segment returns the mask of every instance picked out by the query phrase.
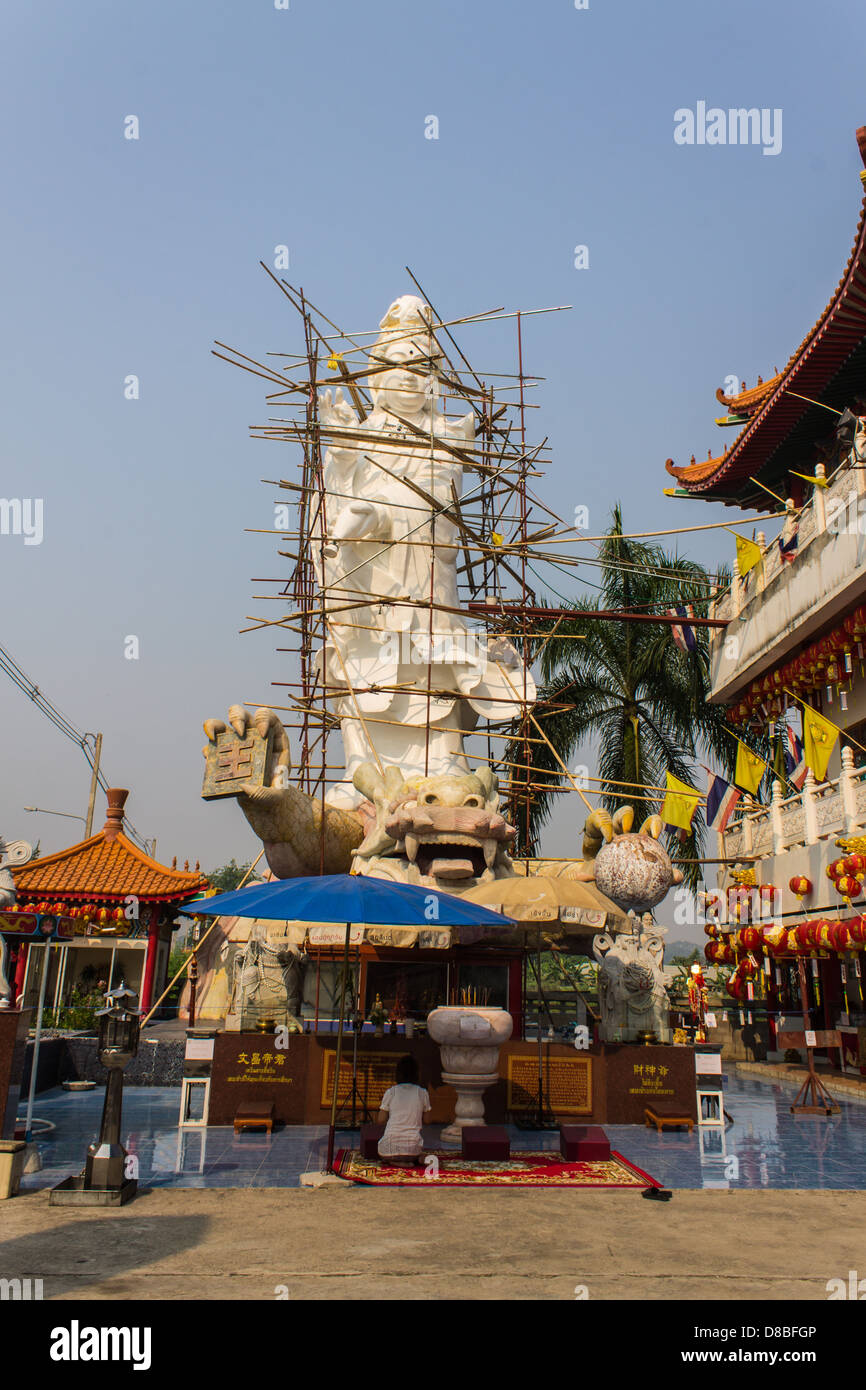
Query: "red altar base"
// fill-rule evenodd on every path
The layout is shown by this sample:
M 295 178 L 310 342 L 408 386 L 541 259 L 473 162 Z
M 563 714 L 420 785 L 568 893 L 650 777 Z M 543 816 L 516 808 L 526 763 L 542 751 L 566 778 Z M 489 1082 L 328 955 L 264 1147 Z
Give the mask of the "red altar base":
M 441 1186 L 456 1187 L 495 1186 L 629 1188 L 661 1187 L 660 1183 L 613 1151 L 608 1161 L 563 1162 L 552 1152 L 514 1152 L 509 1160 L 489 1162 L 471 1162 L 452 1151 L 438 1150 L 424 1157 L 437 1159 L 438 1169 L 434 1176 L 421 1167 L 412 1169 L 389 1166 L 384 1160 L 366 1160 L 355 1150 L 339 1150 L 336 1159 L 336 1171 L 340 1176 L 357 1184 L 437 1188 Z
M 601 1044 L 581 1053 L 560 1042 L 542 1044 L 546 1117 L 551 1111 L 557 1123 L 644 1124 L 644 1108 L 652 1100 L 678 1103 L 697 1121 L 694 1049 L 690 1046 Z M 231 1125 L 241 1102 L 272 1102 L 278 1124 L 328 1124 L 336 1045 L 336 1034 L 291 1035 L 286 1050 L 277 1049 L 275 1035 L 221 1032 L 215 1037 L 207 1124 Z M 394 1083 L 396 1062 L 408 1052 L 418 1061 L 421 1081 L 431 1093 L 433 1125 L 451 1121 L 457 1094 L 442 1080 L 439 1047 L 428 1037 L 374 1036 L 365 1034 L 358 1038 L 358 1090 L 354 1118 L 356 1124 L 375 1118 L 384 1090 Z M 499 1080 L 484 1093 L 486 1123 L 493 1124 L 533 1115 L 536 1107 L 537 1044 L 511 1040 L 500 1049 Z M 343 1103 L 351 1089 L 353 1037 L 345 1033 L 338 1098 Z M 348 1128 L 352 1117 L 351 1104 L 341 1104 L 338 1123 Z

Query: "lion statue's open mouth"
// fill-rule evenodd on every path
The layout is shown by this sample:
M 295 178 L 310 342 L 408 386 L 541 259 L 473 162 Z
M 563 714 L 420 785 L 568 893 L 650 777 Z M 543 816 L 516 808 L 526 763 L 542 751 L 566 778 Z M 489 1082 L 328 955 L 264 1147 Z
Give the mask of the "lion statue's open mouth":
M 394 840 L 397 853 L 401 846 L 409 863 L 417 868 L 419 879 L 458 881 L 469 879 L 485 882 L 494 879 L 497 859 L 514 837 L 515 833 L 498 812 L 488 809 L 481 794 L 469 787 L 456 785 L 458 779 L 450 779 L 446 790 L 441 779 L 430 779 L 415 797 L 406 798 L 385 821 L 385 831 Z M 462 804 L 442 804 L 431 799 L 447 791 L 462 798 Z
M 368 767 L 361 779 L 370 797 L 370 829 L 355 857 L 355 872 L 399 878 L 431 887 L 453 884 L 463 889 L 513 873 L 507 851 L 517 834 L 499 812 L 496 781 L 485 768 L 474 774 L 453 774 L 405 780 L 389 774 L 388 785 Z

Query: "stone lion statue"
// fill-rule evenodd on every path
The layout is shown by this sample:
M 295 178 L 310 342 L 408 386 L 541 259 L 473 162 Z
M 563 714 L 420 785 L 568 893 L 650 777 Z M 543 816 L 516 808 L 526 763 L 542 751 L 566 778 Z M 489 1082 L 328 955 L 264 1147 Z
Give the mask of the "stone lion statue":
M 615 940 L 606 933 L 599 934 L 593 941 L 593 952 L 600 966 L 598 974 L 598 995 L 600 1011 L 600 1034 L 603 1041 L 635 1041 L 641 1032 L 652 1032 L 660 1041 L 666 1036 L 669 1024 L 669 1000 L 663 976 L 664 942 L 662 936 L 651 929 L 640 931 L 636 925 L 633 935 L 619 935 Z

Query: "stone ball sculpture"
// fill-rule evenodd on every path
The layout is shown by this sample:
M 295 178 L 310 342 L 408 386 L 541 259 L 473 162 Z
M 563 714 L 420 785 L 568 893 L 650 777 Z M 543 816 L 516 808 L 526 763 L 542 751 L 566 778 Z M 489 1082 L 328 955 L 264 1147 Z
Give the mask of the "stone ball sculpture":
M 651 836 L 645 833 L 619 835 L 600 848 L 595 859 L 595 883 L 597 888 L 625 911 L 632 910 L 639 914 L 651 910 L 660 903 L 674 883 L 682 881 L 682 874 L 676 870 L 663 846 Z

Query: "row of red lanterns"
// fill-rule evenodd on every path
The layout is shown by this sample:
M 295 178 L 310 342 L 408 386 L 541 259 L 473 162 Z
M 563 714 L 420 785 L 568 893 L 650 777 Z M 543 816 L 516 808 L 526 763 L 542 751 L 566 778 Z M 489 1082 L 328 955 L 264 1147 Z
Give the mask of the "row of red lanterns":
M 16 908 L 7 910 L 68 917 L 86 924 L 93 922 L 103 926 L 113 923 L 122 923 L 127 920 L 123 906 L 109 908 L 96 903 L 71 905 L 61 902 L 53 902 L 49 900 L 43 900 L 36 903 L 23 904 L 19 903 Z
M 866 918 L 861 916 L 846 922 L 827 919 L 820 919 L 787 927 L 781 924 L 762 926 L 747 926 L 727 935 L 724 939 L 711 940 L 705 947 L 705 959 L 718 964 L 740 964 L 743 952 L 761 951 L 774 957 L 805 955 L 818 951 L 829 951 L 840 953 L 863 950 L 866 945 Z
M 743 724 L 759 713 L 765 719 L 781 714 L 791 701 L 784 692 L 786 688 L 795 695 L 828 686 L 832 688 L 848 682 L 853 672 L 854 655 L 863 660 L 866 635 L 866 607 L 861 606 L 848 615 L 840 627 L 806 649 L 791 661 L 751 685 L 740 702 L 731 708 L 733 721 Z

